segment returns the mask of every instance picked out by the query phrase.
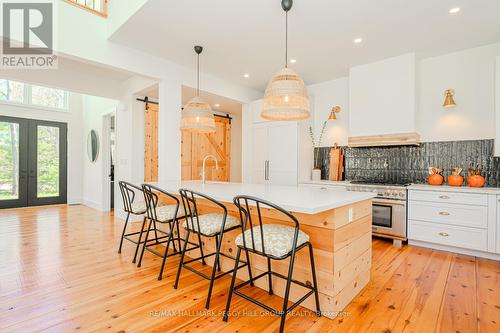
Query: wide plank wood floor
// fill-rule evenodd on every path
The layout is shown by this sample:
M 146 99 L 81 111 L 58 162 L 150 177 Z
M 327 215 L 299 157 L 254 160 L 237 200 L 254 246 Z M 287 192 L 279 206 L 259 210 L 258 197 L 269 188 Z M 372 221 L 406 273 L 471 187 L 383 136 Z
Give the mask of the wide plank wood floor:
M 160 259 L 146 252 L 142 269 L 132 264 L 133 244 L 126 242 L 122 254 L 116 254 L 123 221 L 84 206 L 61 206 L 0 210 L 0 332 L 33 332 L 37 331 L 58 332 L 170 332 L 274 332 L 279 326 L 279 318 L 262 313 L 260 308 L 238 297 L 232 303 L 232 316 L 227 324 L 221 320 L 230 278 L 223 278 L 216 283 L 210 311 L 203 310 L 208 282 L 184 269 L 182 273 L 179 290 L 172 288 L 178 261 L 177 257 L 168 258 L 163 281 L 157 281 Z M 406 246 L 400 249 L 393 247 L 391 242 L 375 239 L 373 243 L 373 264 L 371 282 L 335 321 L 316 317 L 306 310 L 300 309 L 285 322 L 287 332 L 500 332 L 500 262 L 421 248 Z M 247 288 L 248 293 L 275 307 L 281 305 L 281 299 L 256 288 Z

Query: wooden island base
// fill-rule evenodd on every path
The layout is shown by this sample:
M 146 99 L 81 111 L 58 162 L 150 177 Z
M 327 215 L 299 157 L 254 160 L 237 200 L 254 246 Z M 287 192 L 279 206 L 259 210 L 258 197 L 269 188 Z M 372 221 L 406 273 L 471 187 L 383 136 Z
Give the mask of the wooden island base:
M 370 199 L 317 214 L 292 213 L 298 218 L 301 230 L 308 234 L 313 246 L 322 315 L 334 319 L 370 281 L 372 231 L 372 204 Z M 312 280 L 310 267 L 308 248 L 303 248 L 297 254 L 293 271 L 293 278 L 310 284 Z M 222 251 L 235 257 L 237 248 L 234 243 L 235 237 L 242 232 L 239 228 L 224 234 Z M 266 258 L 254 254 L 250 254 L 251 269 L 254 276 L 267 271 L 267 263 Z M 266 223 L 290 224 L 289 220 L 282 220 L 283 214 L 267 209 L 262 209 L 263 216 Z M 288 271 L 289 259 L 279 261 L 273 260 L 271 265 L 274 270 L 286 276 Z M 283 297 L 286 281 L 273 276 L 273 288 L 274 294 Z M 308 291 L 304 287 L 292 284 L 290 298 L 292 302 L 298 300 Z M 200 213 L 221 212 L 208 202 L 198 203 Z M 223 270 L 227 271 L 233 268 L 235 262 L 221 256 L 221 265 Z M 215 239 L 202 237 L 205 249 L 215 250 Z M 225 202 L 229 214 L 239 218 L 239 214 L 234 204 Z M 302 305 L 308 309 L 315 310 L 314 296 L 310 296 Z M 256 281 L 256 286 L 267 290 L 268 283 L 265 277 Z M 248 273 L 246 268 L 238 270 L 238 279 L 248 279 Z M 189 257 L 199 256 L 199 249 L 187 253 Z M 210 257 L 207 264 L 213 265 L 213 257 Z M 196 241 L 195 237 L 190 237 L 190 241 Z

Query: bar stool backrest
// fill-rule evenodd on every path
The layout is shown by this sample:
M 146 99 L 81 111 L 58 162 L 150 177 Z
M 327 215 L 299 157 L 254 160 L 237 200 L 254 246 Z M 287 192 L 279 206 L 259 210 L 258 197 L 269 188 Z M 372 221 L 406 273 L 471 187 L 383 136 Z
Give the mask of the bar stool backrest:
M 242 231 L 243 235 L 248 228 L 249 228 L 252 247 L 247 247 L 247 240 L 242 235 L 243 242 L 243 246 L 250 251 L 265 255 L 265 256 L 272 257 L 272 255 L 266 253 L 263 229 L 263 218 L 261 210 L 271 208 L 281 213 L 290 219 L 290 221 L 295 227 L 291 253 L 294 253 L 296 248 L 299 230 L 299 223 L 296 217 L 294 216 L 288 211 L 271 202 L 256 197 L 241 195 L 234 197 L 233 202 L 239 208 Z M 262 241 L 262 251 L 255 246 L 255 233 L 260 232 L 260 238 Z M 257 217 L 252 218 L 252 213 Z
M 203 199 L 207 200 L 212 203 L 221 208 L 223 212 L 223 219 L 221 231 L 225 230 L 224 229 L 227 216 L 227 208 L 221 203 L 207 195 L 194 191 L 187 189 L 180 189 L 179 192 L 180 192 L 183 205 L 185 211 L 188 216 L 187 221 L 189 225 L 189 229 L 194 230 L 200 230 L 198 208 L 197 203 L 197 199 Z
M 142 188 L 145 196 L 147 211 L 147 217 L 153 220 L 158 221 L 157 213 L 156 209 L 160 206 L 159 203 L 159 194 L 165 195 L 174 201 L 176 206 L 175 213 L 173 216 L 177 216 L 179 209 L 180 205 L 180 201 L 177 197 L 158 187 L 153 185 L 147 184 L 142 184 Z
M 132 204 L 133 204 L 135 199 L 136 193 L 137 192 L 143 193 L 143 192 L 142 188 L 131 183 L 124 181 L 119 181 L 119 185 L 122 197 L 123 204 L 124 206 L 124 210 L 129 213 L 133 213 Z

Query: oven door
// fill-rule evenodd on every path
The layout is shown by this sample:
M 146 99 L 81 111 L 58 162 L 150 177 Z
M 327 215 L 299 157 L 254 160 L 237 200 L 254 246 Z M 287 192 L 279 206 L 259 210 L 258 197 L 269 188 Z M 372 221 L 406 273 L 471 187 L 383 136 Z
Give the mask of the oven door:
M 376 235 L 398 239 L 407 240 L 406 219 L 406 202 L 404 201 L 381 199 L 374 199 L 372 209 L 372 229 L 374 234 Z

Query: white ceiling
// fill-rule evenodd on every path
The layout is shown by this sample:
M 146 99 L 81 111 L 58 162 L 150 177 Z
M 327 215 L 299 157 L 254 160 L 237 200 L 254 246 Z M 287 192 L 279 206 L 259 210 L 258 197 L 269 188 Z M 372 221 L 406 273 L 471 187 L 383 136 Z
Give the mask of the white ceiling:
M 415 51 L 422 57 L 432 56 L 500 41 L 500 1 L 495 0 L 295 0 L 293 8 L 289 15 L 289 56 L 298 60 L 292 67 L 303 77 L 307 85 L 347 75 L 349 67 Z M 149 0 L 140 10 L 111 37 L 113 41 L 160 56 L 191 68 L 195 68 L 195 55 L 192 48 L 196 43 L 204 46 L 201 65 L 202 70 L 237 83 L 260 90 L 264 89 L 268 79 L 284 65 L 284 16 L 279 0 L 253 0 L 249 1 L 227 0 L 208 1 L 204 0 Z M 460 7 L 461 11 L 453 16 L 447 12 L 454 7 Z M 354 44 L 352 40 L 358 37 L 364 38 L 362 44 Z M 243 73 L 250 73 L 250 79 L 243 78 Z
M 206 102 L 210 104 L 214 112 L 215 111 L 224 114 L 241 115 L 242 109 L 242 103 L 222 96 L 221 96 L 204 91 L 200 90 L 200 95 Z M 190 100 L 196 96 L 196 90 L 197 89 L 185 86 L 182 86 L 182 104 L 184 105 Z M 148 89 L 138 92 L 138 95 L 143 95 L 158 100 L 158 84 Z

